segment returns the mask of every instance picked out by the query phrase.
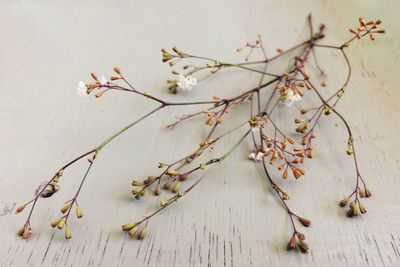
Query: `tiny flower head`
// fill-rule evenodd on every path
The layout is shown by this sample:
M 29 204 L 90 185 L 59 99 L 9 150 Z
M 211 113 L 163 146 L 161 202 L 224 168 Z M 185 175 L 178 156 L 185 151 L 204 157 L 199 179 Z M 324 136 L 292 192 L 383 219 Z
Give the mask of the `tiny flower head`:
M 27 239 L 31 236 L 32 230 L 30 225 L 28 221 L 18 232 L 18 235 L 22 237 L 23 239 Z
M 186 90 L 190 91 L 194 85 L 195 86 L 197 83 L 197 79 L 191 76 L 192 75 L 188 75 L 185 77 L 184 75 L 180 74 L 178 78 L 177 84 L 182 90 Z
M 301 100 L 302 97 L 298 93 L 293 91 L 292 89 L 288 89 L 286 92 L 286 97 L 285 95 L 284 102 L 286 107 L 290 107 L 296 102 L 300 100 Z
M 80 97 L 84 97 L 88 95 L 87 87 L 83 81 L 80 81 L 77 88 L 76 87 L 77 93 Z
M 100 84 L 100 85 L 104 86 L 107 85 L 108 81 L 107 80 L 104 76 L 102 76 L 99 82 Z
M 256 156 L 255 161 L 261 161 L 264 156 L 265 155 L 261 152 L 258 152 Z
M 256 156 L 257 155 L 253 152 L 249 154 L 248 157 L 250 159 L 255 160 Z

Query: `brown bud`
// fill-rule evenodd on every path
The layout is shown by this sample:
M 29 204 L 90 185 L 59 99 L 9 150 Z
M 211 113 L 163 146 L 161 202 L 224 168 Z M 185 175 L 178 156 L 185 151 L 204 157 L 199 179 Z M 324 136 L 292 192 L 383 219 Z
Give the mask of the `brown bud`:
M 359 208 L 361 213 L 364 214 L 367 212 L 366 208 L 361 204 L 359 204 Z
M 178 181 L 173 188 L 170 190 L 174 193 L 180 192 L 179 191 L 180 187 L 180 183 Z
M 350 28 L 349 31 L 354 34 L 357 34 L 357 31 L 353 30 L 355 29 Z
M 76 208 L 76 214 L 77 218 L 82 218 L 83 217 L 83 213 L 80 207 L 78 205 Z
M 293 234 L 292 238 L 290 240 L 287 245 L 287 250 L 291 250 L 296 248 L 296 243 L 295 234 Z
M 54 219 L 51 223 L 51 227 L 55 228 L 57 226 L 59 226 L 57 225 L 61 222 L 62 218 L 56 218 L 58 219 Z
M 24 209 L 27 205 L 28 204 L 25 204 L 20 206 L 16 209 L 15 213 L 17 214 L 23 211 Z
M 131 223 L 133 224 L 126 224 L 122 225 L 122 230 L 124 231 L 128 231 L 137 226 L 137 224 L 135 223 Z
M 120 75 L 121 75 L 121 71 L 119 67 L 114 67 L 113 69 L 115 73 L 119 74 Z
M 305 218 L 299 217 L 298 218 L 298 219 L 301 223 L 303 226 L 308 227 L 310 226 L 311 222 L 311 221 Z
M 146 233 L 146 228 L 145 227 L 138 233 L 137 238 L 139 239 L 143 239 Z
M 299 168 L 295 168 L 293 169 L 292 170 L 293 174 L 295 177 L 297 179 L 303 175 L 304 175 L 305 172 L 303 172 L 305 171 Z
M 160 195 L 161 188 L 160 185 L 158 185 L 155 190 L 154 193 L 156 195 Z
M 172 185 L 172 183 L 171 182 L 167 182 L 163 185 L 163 189 L 170 190 Z
M 285 179 L 288 177 L 288 171 L 289 170 L 285 169 L 282 175 L 282 178 Z
M 66 217 L 62 217 L 62 218 L 58 224 L 57 227 L 58 229 L 62 229 L 64 226 L 66 222 Z
M 347 204 L 349 200 L 349 197 L 347 197 L 343 199 L 339 202 L 339 206 L 341 207 L 345 207 Z
M 300 241 L 299 243 L 299 247 L 301 251 L 301 252 L 306 253 L 309 251 L 309 247 L 307 243 L 303 241 Z
M 92 72 L 91 74 L 92 78 L 96 81 L 98 81 L 98 77 L 97 77 L 96 73 Z
M 143 186 L 143 183 L 139 181 L 134 180 L 133 179 L 131 183 L 133 187 L 134 186 Z
M 133 238 L 134 237 L 137 230 L 137 226 L 132 227 L 128 232 L 128 235 Z
M 66 225 L 65 232 L 65 239 L 69 239 L 72 238 L 71 232 L 69 227 L 67 226 Z
M 367 198 L 372 196 L 372 192 L 371 194 L 370 190 L 368 190 L 365 186 L 365 195 Z
M 60 210 L 63 214 L 67 212 L 70 208 L 71 207 L 71 203 L 67 203 L 69 204 L 64 205 Z

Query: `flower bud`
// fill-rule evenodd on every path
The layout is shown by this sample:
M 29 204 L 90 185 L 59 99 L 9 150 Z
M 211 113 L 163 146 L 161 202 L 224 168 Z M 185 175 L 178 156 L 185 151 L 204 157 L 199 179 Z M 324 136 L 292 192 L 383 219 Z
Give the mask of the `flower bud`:
M 65 228 L 65 239 L 69 239 L 72 238 L 71 232 L 69 227 L 67 225 Z

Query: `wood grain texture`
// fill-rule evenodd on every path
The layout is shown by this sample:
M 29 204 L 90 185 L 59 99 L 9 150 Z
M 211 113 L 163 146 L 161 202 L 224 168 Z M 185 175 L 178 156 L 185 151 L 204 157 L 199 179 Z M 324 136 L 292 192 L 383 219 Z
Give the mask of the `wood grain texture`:
M 400 98 L 398 69 L 400 62 L 399 1 L 211 1 L 46 1 L 3 1 L 0 6 L 0 165 L 0 266 L 359 266 L 400 266 L 400 260 L 400 152 Z M 66 173 L 59 192 L 49 201 L 40 201 L 32 222 L 34 233 L 29 241 L 22 241 L 15 235 L 27 215 L 14 215 L 16 205 L 30 197 L 38 184 L 50 177 L 57 167 L 99 143 L 106 137 L 152 108 L 152 104 L 138 97 L 124 94 L 111 94 L 99 100 L 92 98 L 81 99 L 74 94 L 77 81 L 88 79 L 91 71 L 110 76 L 113 65 L 119 65 L 135 85 L 152 94 L 172 100 L 164 85 L 170 70 L 160 62 L 159 48 L 176 45 L 195 53 L 237 62 L 242 57 L 233 51 L 261 32 L 269 55 L 273 55 L 278 47 L 285 49 L 307 38 L 306 15 L 312 13 L 316 22 L 326 22 L 327 38 L 322 42 L 339 44 L 349 36 L 347 29 L 357 23 L 358 16 L 381 20 L 389 33 L 373 43 L 366 40 L 351 47 L 348 54 L 354 68 L 348 94 L 337 108 L 347 116 L 353 128 L 362 171 L 375 196 L 365 201 L 369 213 L 350 221 L 337 206 L 337 201 L 353 189 L 354 173 L 352 162 L 344 154 L 346 139 L 345 129 L 335 117 L 326 118 L 318 125 L 316 158 L 306 164 L 307 176 L 297 181 L 290 180 L 282 184 L 291 194 L 290 206 L 313 221 L 312 227 L 304 230 L 312 249 L 308 255 L 286 252 L 285 245 L 290 237 L 290 222 L 263 178 L 262 171 L 245 159 L 251 144 L 242 145 L 230 159 L 210 171 L 206 179 L 184 199 L 149 222 L 149 235 L 142 241 L 131 240 L 121 233 L 120 225 L 149 213 L 156 207 L 159 198 L 147 197 L 137 203 L 131 196 L 129 183 L 133 176 L 140 178 L 157 173 L 157 163 L 177 159 L 196 148 L 196 144 L 208 133 L 199 120 L 193 120 L 168 132 L 162 127 L 176 116 L 194 109 L 170 108 L 134 128 L 106 147 L 98 159 L 79 199 L 86 218 L 71 223 L 73 238 L 65 242 L 62 233 L 49 228 L 49 221 L 58 215 L 59 206 L 73 194 L 85 165 L 78 164 Z M 257 75 L 234 71 L 227 71 L 196 88 L 191 94 L 178 94 L 175 100 L 206 99 L 211 95 L 230 96 L 257 83 Z M 328 70 L 328 90 L 333 90 L 345 77 L 343 61 L 333 53 L 321 52 L 324 67 Z M 234 133 L 221 143 L 214 154 L 228 148 L 240 136 Z M 294 128 L 290 120 L 285 121 L 286 110 L 280 109 L 281 127 Z M 226 122 L 226 127 L 233 126 L 245 118 L 242 114 Z

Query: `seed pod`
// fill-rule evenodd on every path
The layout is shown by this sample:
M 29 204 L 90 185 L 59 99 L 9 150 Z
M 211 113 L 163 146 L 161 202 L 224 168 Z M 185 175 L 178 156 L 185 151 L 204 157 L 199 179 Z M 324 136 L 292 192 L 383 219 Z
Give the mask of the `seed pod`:
M 288 171 L 289 170 L 285 169 L 282 175 L 282 178 L 285 179 L 288 177 Z
M 361 213 L 364 214 L 367 212 L 367 211 L 363 205 L 361 204 L 359 204 L 359 208 Z
M 58 224 L 57 227 L 58 229 L 62 229 L 64 226 L 66 222 L 66 217 L 62 217 L 62 218 Z
M 347 216 L 351 218 L 352 216 L 353 218 L 354 214 L 353 209 L 350 208 L 347 212 Z
M 120 75 L 121 75 L 121 71 L 119 67 L 115 67 L 113 68 L 114 72 L 115 72 Z
M 305 218 L 299 217 L 298 218 L 298 219 L 301 223 L 303 226 L 308 227 L 310 226 L 311 222 L 311 221 Z
M 172 169 L 168 169 L 165 173 L 166 175 L 173 176 L 177 175 L 179 173 L 177 171 Z
M 17 214 L 18 213 L 22 212 L 26 206 L 28 204 L 23 204 L 25 205 L 20 206 L 17 208 L 15 213 Z
M 137 238 L 139 239 L 143 239 L 146 233 L 146 228 L 145 227 L 138 233 Z
M 297 234 L 300 241 L 304 241 L 305 239 L 305 235 L 303 233 L 299 233 L 299 231 Z
M 78 205 L 78 207 L 76 207 L 76 214 L 77 218 L 82 218 L 83 216 L 83 214 L 81 209 Z
M 303 175 L 304 175 L 305 172 L 303 172 L 305 171 L 299 168 L 295 168 L 293 169 L 292 170 L 293 174 L 295 177 L 297 179 Z
M 56 227 L 58 226 L 62 219 L 63 218 L 56 218 L 58 219 L 54 219 L 51 223 L 51 227 L 55 228 Z
M 175 193 L 179 192 L 180 186 L 180 184 L 181 183 L 177 182 L 174 187 L 173 187 L 171 191 L 174 193 Z
M 372 196 L 372 194 L 365 186 L 365 195 L 367 198 Z
M 28 239 L 30 236 L 32 232 L 31 229 L 30 225 L 25 225 L 23 229 L 22 238 L 24 239 Z
M 160 202 L 160 206 L 163 207 L 165 207 L 168 203 L 170 201 L 165 200 L 161 200 Z
M 301 252 L 306 253 L 309 251 L 309 247 L 307 243 L 303 241 L 300 241 L 299 243 L 299 247 L 301 251 Z
M 163 185 L 163 189 L 168 190 L 171 188 L 172 184 L 172 182 L 167 182 Z
M 60 210 L 63 214 L 67 212 L 70 208 L 71 207 L 71 203 L 67 203 L 69 204 L 64 205 Z
M 20 235 L 22 237 L 25 230 L 25 226 L 23 227 L 21 227 L 17 233 L 19 237 Z
M 158 185 L 155 190 L 154 193 L 156 195 L 160 195 L 161 188 L 160 185 Z
M 349 200 L 349 197 L 347 197 L 343 199 L 339 202 L 339 206 L 341 207 L 345 207 L 347 204 Z
M 72 238 L 71 232 L 69 227 L 67 226 L 66 225 L 65 232 L 65 238 L 68 239 Z
M 291 250 L 296 248 L 296 241 L 295 236 L 294 234 L 288 243 L 287 246 L 287 250 Z
M 122 225 L 122 230 L 124 231 L 128 231 L 137 226 L 137 224 L 135 223 L 131 223 L 133 224 L 126 224 Z
M 134 186 L 141 186 L 144 184 L 142 182 L 134 180 L 133 179 L 131 183 L 133 187 Z
M 137 230 L 137 226 L 135 226 L 128 231 L 128 235 L 133 238 Z
M 96 73 L 92 72 L 91 75 L 94 80 L 98 81 L 98 77 L 97 77 Z

